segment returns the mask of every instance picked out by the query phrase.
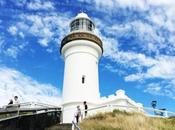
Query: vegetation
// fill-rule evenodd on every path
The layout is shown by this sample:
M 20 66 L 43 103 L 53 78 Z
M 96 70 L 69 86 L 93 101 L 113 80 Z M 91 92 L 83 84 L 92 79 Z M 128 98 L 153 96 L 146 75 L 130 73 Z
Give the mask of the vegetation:
M 86 119 L 80 124 L 80 128 L 83 130 L 175 130 L 175 118 L 158 118 L 148 117 L 140 113 L 130 113 L 122 111 L 116 110 L 112 111 L 114 112 L 104 113 L 100 113 L 94 116 L 90 117 Z

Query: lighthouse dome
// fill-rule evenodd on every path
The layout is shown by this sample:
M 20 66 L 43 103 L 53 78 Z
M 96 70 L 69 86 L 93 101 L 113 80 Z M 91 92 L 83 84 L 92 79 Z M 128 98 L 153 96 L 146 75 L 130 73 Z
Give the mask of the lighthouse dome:
M 84 18 L 89 19 L 90 21 L 90 19 L 86 13 L 82 12 L 78 14 L 77 15 L 75 18 L 75 19 Z

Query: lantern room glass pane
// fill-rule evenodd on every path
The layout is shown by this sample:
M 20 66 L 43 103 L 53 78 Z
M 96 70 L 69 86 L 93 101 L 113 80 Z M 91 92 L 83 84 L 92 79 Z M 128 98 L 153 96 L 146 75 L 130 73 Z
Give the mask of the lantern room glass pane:
M 71 31 L 81 30 L 92 31 L 93 31 L 95 27 L 94 26 L 94 25 L 90 20 L 86 19 L 77 19 L 72 22 L 70 28 L 71 26 Z

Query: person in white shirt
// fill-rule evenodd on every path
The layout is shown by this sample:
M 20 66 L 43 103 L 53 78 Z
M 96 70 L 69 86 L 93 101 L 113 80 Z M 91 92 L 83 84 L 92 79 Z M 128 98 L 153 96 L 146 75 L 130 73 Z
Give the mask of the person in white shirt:
M 19 96 L 14 96 L 14 100 L 13 104 L 18 105 L 16 106 L 21 107 L 19 105 L 20 103 L 18 97 Z
M 74 123 L 78 125 L 79 121 L 79 119 L 81 116 L 81 111 L 80 106 L 77 106 L 76 108 L 76 112 L 74 114 L 73 121 L 71 122 L 73 122 L 72 126 L 72 130 L 76 130 L 73 128 L 75 128 Z
M 80 106 L 77 106 L 77 109 L 74 116 L 74 120 L 76 120 L 77 125 L 79 122 L 80 116 L 81 118 L 81 111 Z

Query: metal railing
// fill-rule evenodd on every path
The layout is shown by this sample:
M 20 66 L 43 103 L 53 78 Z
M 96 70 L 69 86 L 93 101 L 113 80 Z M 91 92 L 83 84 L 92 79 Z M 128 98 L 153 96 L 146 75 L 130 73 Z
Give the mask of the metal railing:
M 73 120 L 72 123 L 72 130 L 76 130 L 75 129 L 77 130 L 81 130 L 77 123 L 76 124 Z
M 89 110 L 82 109 L 81 111 L 83 114 L 86 110 L 88 113 L 87 117 L 88 116 L 93 115 L 99 112 L 111 112 L 116 109 L 121 110 L 127 111 L 130 112 L 140 112 L 148 116 L 157 117 L 175 117 L 175 112 L 172 112 L 165 110 L 154 109 L 149 107 L 140 107 L 130 106 L 114 104 L 106 104 L 108 105 L 103 105 L 92 108 L 87 109 Z M 18 116 L 24 113 L 25 115 L 26 113 L 24 112 L 39 113 L 40 113 L 48 111 L 62 111 L 61 107 L 56 106 L 42 103 L 34 102 L 27 102 L 25 103 L 15 104 L 3 106 L 4 107 L 0 109 L 0 115 L 5 114 L 11 115 L 9 116 L 12 117 Z M 72 122 L 73 126 L 76 126 L 74 127 L 78 130 L 81 130 L 76 127 L 77 126 L 79 126 L 74 122 Z M 71 110 L 75 108 L 70 109 Z M 70 110 L 65 110 L 68 111 Z M 81 116 L 84 117 L 86 116 Z
M 138 112 L 146 115 L 147 116 L 153 117 L 166 118 L 171 117 L 175 117 L 175 112 L 173 112 L 165 110 L 156 109 L 148 107 L 141 107 L 129 106 L 123 105 L 111 104 L 107 104 L 109 105 L 104 105 L 88 109 L 87 110 L 83 109 L 82 108 L 81 112 L 85 112 L 86 110 L 88 112 L 88 116 L 94 115 L 95 114 L 99 112 L 111 112 L 116 109 L 121 110 L 123 110 L 127 112 Z M 72 130 L 81 130 L 79 126 L 73 121 L 72 122 Z
M 15 104 L 5 105 L 1 108 L 6 108 L 12 106 L 21 105 L 19 106 L 24 108 L 27 107 L 31 107 L 29 108 L 34 107 L 36 107 L 34 108 L 39 107 L 43 107 L 47 108 L 54 107 L 59 107 L 57 106 L 48 104 L 36 102 L 23 102 L 25 103 Z
M 14 104 L 6 105 L 1 108 L 0 109 L 0 116 L 3 117 L 3 120 L 7 118 L 7 119 L 10 118 L 17 117 L 17 116 L 33 114 L 40 113 L 55 111 L 60 111 L 61 113 L 61 107 L 56 106 L 42 103 L 34 102 L 24 102 L 26 103 Z M 0 120 L 2 120 L 1 118 Z
M 166 110 L 156 109 L 149 107 L 140 107 L 130 106 L 122 105 L 112 104 L 108 104 L 110 105 L 105 105 L 92 108 L 91 108 L 87 110 L 84 110 L 83 108 L 82 112 L 88 111 L 89 116 L 90 115 L 93 115 L 94 113 L 103 112 L 111 112 L 116 109 L 121 110 L 128 112 L 137 112 L 145 114 L 146 116 L 157 117 L 175 117 L 175 112 L 168 111 Z

